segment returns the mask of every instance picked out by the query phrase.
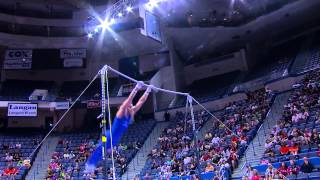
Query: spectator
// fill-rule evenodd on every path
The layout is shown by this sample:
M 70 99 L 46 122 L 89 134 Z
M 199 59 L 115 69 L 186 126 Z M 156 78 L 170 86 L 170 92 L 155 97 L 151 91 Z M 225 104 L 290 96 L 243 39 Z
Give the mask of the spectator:
M 280 167 L 279 167 L 277 171 L 279 172 L 281 179 L 283 176 L 287 176 L 288 174 L 288 169 L 285 163 L 286 162 L 282 162 Z
M 272 164 L 269 163 L 268 166 L 267 171 L 266 169 L 265 176 L 266 180 L 272 180 L 274 178 L 276 170 L 273 168 Z
M 248 179 L 252 180 L 251 179 L 254 174 L 254 168 L 253 170 L 251 166 L 247 166 L 246 175 L 248 178 Z
M 205 167 L 205 172 L 213 172 L 215 170 L 213 165 L 209 162 L 208 161 L 206 168 Z
M 13 156 L 9 153 L 6 153 L 5 159 L 7 162 L 11 162 L 13 160 Z
M 261 178 L 257 171 L 257 170 L 254 169 L 253 172 L 253 177 L 252 175 L 251 180 L 260 180 Z
M 164 120 L 166 121 L 170 121 L 170 114 L 167 110 L 164 114 Z
M 314 167 L 309 161 L 307 157 L 304 157 L 303 160 L 304 161 L 302 165 L 301 166 L 301 172 L 306 173 L 311 173 L 313 171 Z
M 297 176 L 300 170 L 300 167 L 297 165 L 296 165 L 294 160 L 290 160 L 290 164 L 288 168 L 288 173 L 289 175 L 293 175 Z

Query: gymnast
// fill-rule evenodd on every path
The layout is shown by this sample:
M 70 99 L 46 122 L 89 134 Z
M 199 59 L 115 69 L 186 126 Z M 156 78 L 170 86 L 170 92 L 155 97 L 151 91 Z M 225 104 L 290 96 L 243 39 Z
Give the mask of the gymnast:
M 113 146 L 114 146 L 118 145 L 120 141 L 122 136 L 126 131 L 129 125 L 130 124 L 134 122 L 134 116 L 141 108 L 147 99 L 149 94 L 152 90 L 152 86 L 150 84 L 144 94 L 141 97 L 136 104 L 137 105 L 133 105 L 132 102 L 138 91 L 142 88 L 144 84 L 142 82 L 138 82 L 135 87 L 132 91 L 127 99 L 122 103 L 117 112 L 112 125 L 112 146 L 111 143 L 111 135 L 109 130 L 107 131 L 105 136 L 107 149 L 109 150 Z M 101 140 L 100 139 L 100 143 L 98 144 L 96 149 L 88 159 L 86 163 L 86 172 L 93 172 L 96 167 L 98 163 L 102 158 L 102 152 L 103 144 Z

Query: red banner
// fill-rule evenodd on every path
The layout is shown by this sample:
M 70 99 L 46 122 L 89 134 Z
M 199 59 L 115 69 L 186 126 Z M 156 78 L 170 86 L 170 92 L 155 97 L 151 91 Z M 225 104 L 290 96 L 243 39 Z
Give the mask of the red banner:
M 89 109 L 100 108 L 101 106 L 101 101 L 99 100 L 88 100 L 87 103 L 87 108 Z

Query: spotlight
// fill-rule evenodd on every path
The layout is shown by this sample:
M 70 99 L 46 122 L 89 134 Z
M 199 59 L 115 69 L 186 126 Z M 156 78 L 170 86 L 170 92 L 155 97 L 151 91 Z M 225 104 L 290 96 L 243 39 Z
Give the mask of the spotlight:
M 113 18 L 111 18 L 108 24 L 110 25 L 115 24 L 115 19 Z
M 99 32 L 99 28 L 97 27 L 94 29 L 95 33 L 98 33 Z
M 131 13 L 133 10 L 134 9 L 130 6 L 129 5 L 126 9 L 127 12 Z
M 92 38 L 93 36 L 93 34 L 92 33 L 88 33 L 87 36 L 88 38 Z
M 115 24 L 115 19 L 113 18 L 109 19 L 111 20 L 107 20 L 107 19 L 100 24 L 99 27 L 100 27 L 104 30 L 108 28 L 110 25 Z
M 108 29 L 109 24 L 108 21 L 104 21 L 100 24 L 99 28 L 100 26 L 104 31 L 107 27 Z
M 158 2 L 160 1 L 154 0 L 148 0 L 150 1 L 146 4 L 145 5 L 148 10 L 151 11 L 156 7 L 158 6 Z
M 118 14 L 118 17 L 123 17 L 123 15 L 120 11 Z

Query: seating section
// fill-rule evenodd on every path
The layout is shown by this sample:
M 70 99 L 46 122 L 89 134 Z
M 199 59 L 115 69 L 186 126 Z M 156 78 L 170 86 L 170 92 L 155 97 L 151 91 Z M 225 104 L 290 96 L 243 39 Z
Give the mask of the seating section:
M 190 175 L 195 174 L 196 166 L 195 150 L 194 143 L 192 143 L 193 136 L 192 125 L 190 114 L 187 115 L 186 122 L 185 119 L 184 113 L 178 111 L 168 127 L 163 131 L 158 140 L 158 143 L 150 153 L 147 160 L 146 164 L 141 173 L 142 176 L 155 176 L 159 175 L 163 177 L 168 177 L 175 175 Z M 200 128 L 209 118 L 208 114 L 202 111 L 197 111 L 195 114 L 196 129 Z
M 51 161 L 48 168 L 48 176 L 46 177 L 53 179 L 57 179 L 62 176 L 64 178 L 69 179 L 72 177 L 79 179 L 86 176 L 84 173 L 86 160 L 94 149 L 98 141 L 99 137 L 99 133 L 76 133 L 74 134 L 65 134 L 61 136 L 61 139 L 58 144 L 55 152 L 52 154 Z M 98 170 L 97 175 L 99 179 L 103 179 L 103 172 Z
M 87 159 L 95 149 L 95 145 L 98 143 L 99 137 L 99 133 L 74 133 L 72 134 L 66 134 L 61 136 L 61 139 L 56 149 L 56 152 L 52 155 L 52 159 L 50 164 L 48 168 L 48 177 L 53 179 L 59 177 L 63 174 L 64 177 L 68 179 L 72 178 L 77 179 L 90 178 L 101 179 L 105 179 L 106 175 L 111 177 L 111 158 L 109 153 L 108 158 L 106 162 L 106 166 L 101 162 L 99 166 L 93 174 L 88 174 L 84 172 L 85 168 L 85 163 Z M 119 146 L 115 148 L 116 168 L 117 176 L 120 177 L 124 172 L 128 164 L 132 159 L 144 142 L 152 130 L 155 125 L 155 121 L 151 120 L 136 122 L 130 126 L 122 138 Z
M 237 101 L 226 107 L 220 118 L 224 123 L 233 133 L 227 130 L 223 125 L 216 121 L 214 122 L 214 126 L 205 136 L 205 140 L 202 142 L 200 147 L 201 151 L 200 167 L 202 172 L 209 172 L 218 170 L 220 177 L 227 179 L 232 176 L 231 175 L 232 170 L 236 168 L 238 164 L 238 161 L 244 153 L 250 141 L 254 138 L 268 111 L 270 106 L 272 96 L 267 94 L 263 89 L 248 94 L 248 100 Z
M 121 176 L 125 171 L 127 166 L 131 161 L 142 146 L 149 135 L 152 131 L 156 124 L 154 120 L 144 120 L 142 121 L 138 121 L 131 125 L 130 126 L 121 139 L 120 143 L 116 149 L 116 155 L 117 159 L 116 168 L 117 177 L 121 177 Z M 107 170 L 109 178 L 112 178 L 111 169 L 111 163 L 110 159 L 108 164 L 107 162 Z
M 261 161 L 262 164 L 274 163 L 274 167 L 277 168 L 282 161 L 288 163 L 289 160 L 301 159 L 305 157 L 311 157 L 312 159 L 319 156 L 320 132 L 320 113 L 318 112 L 320 105 L 319 97 L 320 93 L 320 71 L 316 70 L 307 74 L 302 81 L 294 86 L 295 88 L 289 97 L 288 104 L 286 105 L 281 119 L 279 119 L 265 143 L 266 150 L 263 158 Z M 265 174 L 266 165 L 263 165 L 255 167 L 261 175 Z M 320 171 L 316 171 L 318 175 L 316 179 L 320 177 Z M 296 175 L 291 173 L 287 173 L 284 175 Z M 301 160 L 296 163 L 301 164 Z M 320 164 L 317 160 L 317 164 L 320 165 Z
M 0 99 L 3 100 L 28 100 L 33 90 L 38 89 L 44 89 L 49 90 L 49 93 L 54 87 L 54 82 L 48 81 L 38 81 L 18 80 L 7 80 L 2 84 L 1 95 Z
M 59 98 L 64 99 L 70 99 L 68 98 L 74 99 L 78 96 L 79 96 L 82 90 L 88 85 L 89 81 L 64 81 L 60 89 L 59 96 Z
M 285 73 L 288 69 L 290 64 L 294 58 L 292 57 L 278 57 L 276 62 L 270 63 L 271 64 L 261 66 L 254 69 L 254 71 L 248 74 L 244 81 L 245 82 L 260 78 L 264 78 L 265 80 L 263 81 L 268 81 L 276 79 L 281 77 L 287 73 Z
M 159 144 L 153 149 L 141 174 L 146 180 L 149 176 L 168 177 L 187 176 L 191 176 L 196 173 L 197 167 L 199 167 L 201 172 L 206 172 L 202 174 L 203 178 L 211 179 L 218 175 L 227 180 L 231 175 L 232 169 L 236 168 L 239 159 L 244 153 L 249 143 L 253 138 L 266 115 L 270 106 L 272 96 L 267 94 L 264 90 L 259 90 L 248 94 L 248 99 L 230 104 L 223 112 L 219 113 L 220 118 L 232 132 L 228 131 L 225 126 L 214 120 L 214 128 L 209 131 L 205 136 L 205 140 L 198 142 L 200 153 L 200 164 L 196 164 L 196 158 L 195 154 L 196 150 L 192 141 L 193 135 L 191 129 L 191 123 L 189 117 L 187 122 L 188 130 L 184 133 L 184 118 L 183 114 L 178 112 L 174 121 L 163 133 L 159 139 Z M 197 112 L 197 127 L 200 127 L 209 117 L 205 112 Z
M 84 80 L 82 81 L 65 81 L 62 85 L 59 94 L 59 99 L 68 99 L 75 100 L 85 88 L 89 83 L 89 81 Z M 95 99 L 99 99 L 102 97 L 100 96 L 101 90 L 101 79 L 97 78 L 91 85 L 84 94 L 81 98 L 81 100 Z M 116 90 L 117 79 L 115 78 L 109 78 L 109 86 L 110 94 L 111 96 L 115 96 L 117 89 Z
M 41 139 L 41 135 L 26 135 L 22 136 L 18 135 L 0 135 L 0 175 L 1 179 L 11 179 L 20 180 L 24 179 L 27 174 L 32 163 L 36 155 L 31 156 L 30 158 L 31 154 L 35 149 Z
M 304 52 L 300 52 L 304 55 L 301 59 L 297 59 L 298 62 L 295 62 L 292 67 L 290 72 L 295 74 L 300 73 L 306 72 L 313 69 L 318 68 L 320 67 L 319 65 L 320 63 L 320 43 L 319 45 L 320 36 L 314 38 L 312 43 L 308 49 Z

